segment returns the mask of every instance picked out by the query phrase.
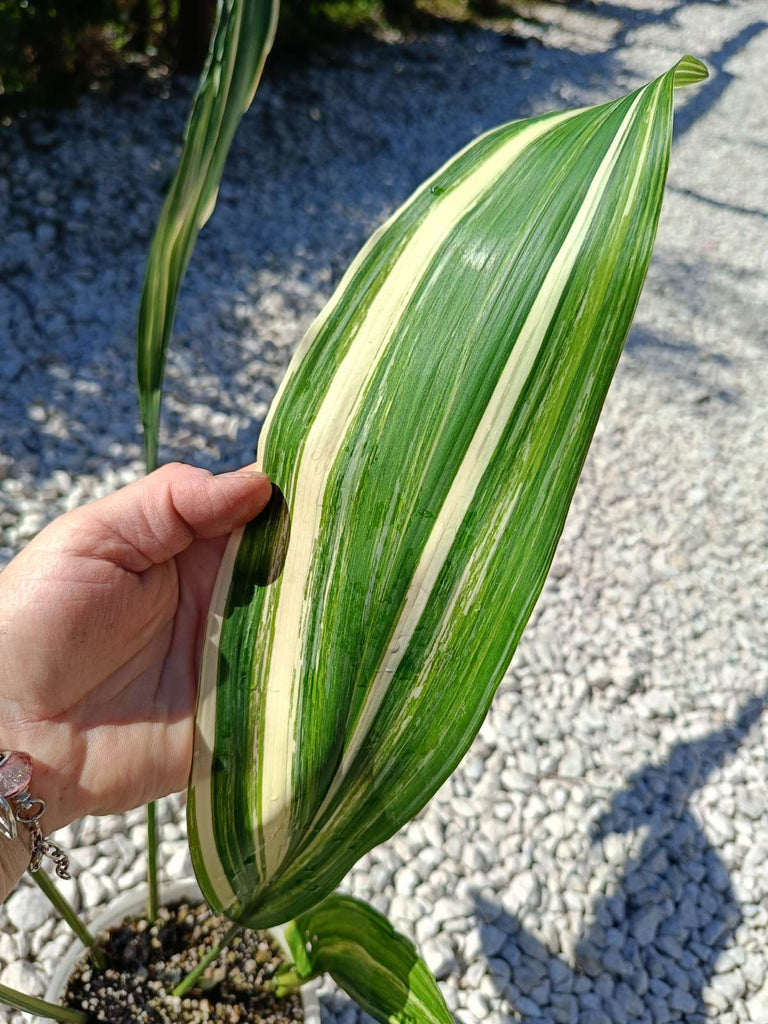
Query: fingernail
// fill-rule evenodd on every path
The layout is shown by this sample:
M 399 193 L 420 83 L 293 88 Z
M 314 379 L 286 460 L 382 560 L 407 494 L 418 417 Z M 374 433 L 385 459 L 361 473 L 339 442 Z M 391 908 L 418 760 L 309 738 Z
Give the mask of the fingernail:
M 219 478 L 260 478 L 267 479 L 267 475 L 257 468 L 255 463 L 237 470 L 219 474 Z

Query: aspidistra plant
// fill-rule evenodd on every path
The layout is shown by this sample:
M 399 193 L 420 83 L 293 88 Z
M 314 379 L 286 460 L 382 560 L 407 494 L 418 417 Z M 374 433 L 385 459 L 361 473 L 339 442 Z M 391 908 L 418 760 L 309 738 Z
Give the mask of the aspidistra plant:
M 415 815 L 459 762 L 486 714 L 543 584 L 645 278 L 658 222 L 671 142 L 674 89 L 706 77 L 704 66 L 688 56 L 651 84 L 609 104 L 507 124 L 480 137 L 431 177 L 367 243 L 298 349 L 262 430 L 257 458 L 276 486 L 265 514 L 231 538 L 216 585 L 204 648 L 187 816 L 195 872 L 211 906 L 246 927 L 287 926 L 295 961 L 281 976 L 284 991 L 327 969 L 379 1020 L 449 1020 L 448 1012 L 423 962 L 375 911 L 330 894 L 353 863 Z M 156 429 L 159 387 L 170 329 L 168 305 L 158 313 L 163 344 L 143 354 L 152 371 L 140 375 L 143 405 Z

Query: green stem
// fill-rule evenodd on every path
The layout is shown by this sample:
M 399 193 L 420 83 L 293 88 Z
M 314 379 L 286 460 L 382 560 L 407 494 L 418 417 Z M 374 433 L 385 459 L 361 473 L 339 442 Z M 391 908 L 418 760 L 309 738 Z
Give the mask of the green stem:
M 145 430 L 144 448 L 145 460 L 145 467 L 147 476 L 157 468 L 157 444 L 151 442 Z
M 143 432 L 144 451 L 145 473 L 148 475 L 158 468 L 159 430 L 159 424 L 161 396 L 153 394 L 151 398 L 151 409 L 141 409 L 141 416 Z M 142 386 L 138 385 L 140 392 Z
M 91 1018 L 83 1011 L 67 1007 L 62 1007 L 17 991 L 4 985 L 0 984 L 0 1002 L 10 1006 L 15 1009 L 53 1020 L 78 1024 L 89 1024 Z
M 148 873 L 147 877 L 148 885 L 147 919 L 151 925 L 157 918 L 159 906 L 158 855 L 158 833 L 156 807 L 155 802 L 150 802 L 146 808 L 147 834 L 147 865 Z
M 106 966 L 106 960 L 103 952 L 94 937 L 80 919 L 74 909 L 44 870 L 41 869 L 34 873 L 30 873 L 35 883 L 67 923 L 75 935 L 90 951 L 94 965 L 102 971 Z
M 235 923 L 231 925 L 220 942 L 206 954 L 187 976 L 172 990 L 172 997 L 182 997 L 192 988 L 197 980 L 211 963 L 219 957 L 224 950 L 242 930 L 243 926 Z
M 158 832 L 156 806 L 155 802 L 149 802 L 146 807 L 147 841 L 147 879 L 148 891 L 147 914 L 148 923 L 152 924 L 157 918 L 159 906 L 158 853 Z M 157 468 L 158 448 L 158 441 L 157 434 L 150 435 L 145 424 L 144 437 L 145 468 L 147 475 L 153 472 Z
M 281 999 L 308 982 L 312 978 L 301 974 L 294 965 L 288 965 L 279 969 L 274 978 L 274 993 L 276 998 Z

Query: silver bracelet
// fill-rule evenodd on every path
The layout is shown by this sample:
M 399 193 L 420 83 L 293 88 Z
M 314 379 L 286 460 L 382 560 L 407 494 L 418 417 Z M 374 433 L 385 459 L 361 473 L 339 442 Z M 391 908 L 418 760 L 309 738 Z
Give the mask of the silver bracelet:
M 54 862 L 56 874 L 63 879 L 70 879 L 68 857 L 57 845 L 44 836 L 39 821 L 45 810 L 45 802 L 39 798 L 31 797 L 29 791 L 32 775 L 32 758 L 28 753 L 20 751 L 0 751 L 0 834 L 11 840 L 18 838 L 18 824 L 27 828 L 32 838 L 31 859 L 28 870 L 34 873 L 40 869 L 44 855 Z

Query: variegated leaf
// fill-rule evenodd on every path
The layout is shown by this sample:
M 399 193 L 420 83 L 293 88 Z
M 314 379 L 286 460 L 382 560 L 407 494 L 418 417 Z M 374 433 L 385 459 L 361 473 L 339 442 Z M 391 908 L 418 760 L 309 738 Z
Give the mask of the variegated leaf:
M 139 400 L 144 430 L 145 458 L 148 472 L 156 467 L 163 376 L 179 290 L 199 232 L 214 210 L 226 158 L 239 121 L 251 103 L 275 34 L 280 0 L 218 0 L 216 23 L 207 61 L 200 79 L 185 132 L 180 160 L 168 191 L 152 241 L 141 300 L 138 324 L 137 367 Z
M 434 978 L 412 943 L 395 929 L 383 915 L 364 902 L 348 896 L 333 894 L 286 926 L 285 933 L 295 963 L 283 968 L 274 977 L 278 998 L 297 985 L 326 972 L 369 1014 L 384 1024 L 453 1024 L 453 1020 Z
M 198 878 L 211 905 L 250 925 L 265 926 L 294 917 L 326 896 L 360 855 L 388 837 L 419 810 L 457 764 L 483 720 L 545 579 L 599 414 L 640 294 L 657 227 L 671 141 L 673 87 L 705 77 L 702 64 L 686 57 L 660 79 L 616 102 L 505 125 L 481 137 L 435 174 L 364 247 L 295 355 L 260 436 L 259 462 L 281 489 L 290 517 L 290 541 L 278 506 L 231 540 L 217 583 L 204 651 L 189 809 L 191 847 Z

